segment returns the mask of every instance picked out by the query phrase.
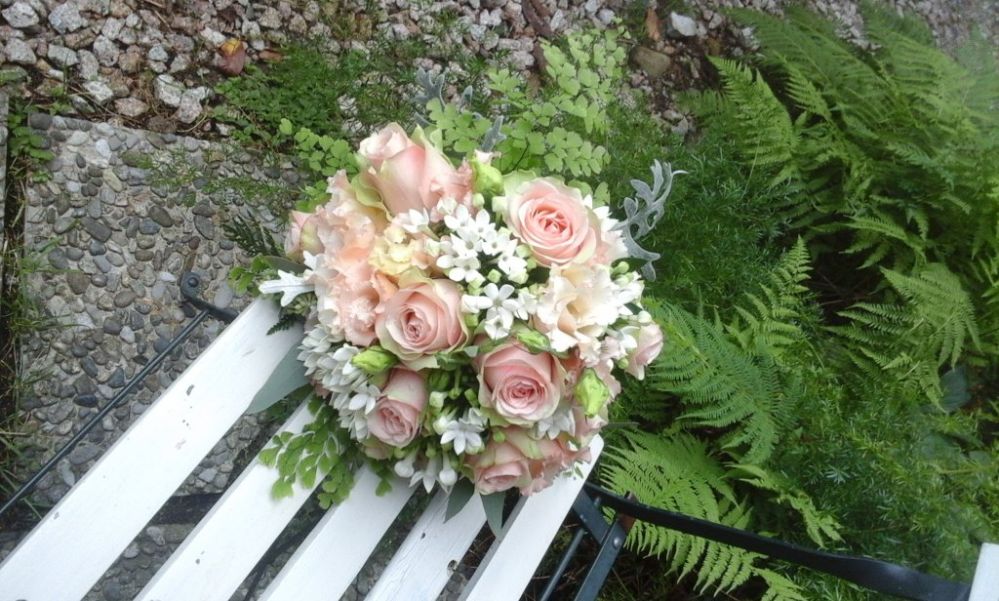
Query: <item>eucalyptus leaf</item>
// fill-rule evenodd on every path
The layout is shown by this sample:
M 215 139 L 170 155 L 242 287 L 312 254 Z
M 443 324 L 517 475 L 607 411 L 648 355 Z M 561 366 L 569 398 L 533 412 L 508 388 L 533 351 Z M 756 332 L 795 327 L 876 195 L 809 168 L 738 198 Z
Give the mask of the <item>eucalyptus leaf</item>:
M 309 385 L 305 375 L 305 367 L 297 358 L 299 351 L 297 346 L 293 346 L 277 365 L 266 382 L 254 397 L 246 413 L 251 414 L 263 411 L 286 397 L 291 393 L 296 392 Z
M 305 265 L 280 256 L 265 256 L 261 258 L 266 264 L 275 269 L 295 274 L 301 274 L 306 270 Z
M 492 493 L 494 494 L 480 496 L 486 516 L 487 522 L 494 535 L 498 537 L 502 531 L 503 523 L 503 512 L 505 499 L 506 495 L 505 492 Z
M 455 484 L 450 493 L 448 498 L 444 521 L 446 522 L 459 513 L 467 504 L 474 493 L 474 487 L 472 483 L 465 479 L 459 479 Z

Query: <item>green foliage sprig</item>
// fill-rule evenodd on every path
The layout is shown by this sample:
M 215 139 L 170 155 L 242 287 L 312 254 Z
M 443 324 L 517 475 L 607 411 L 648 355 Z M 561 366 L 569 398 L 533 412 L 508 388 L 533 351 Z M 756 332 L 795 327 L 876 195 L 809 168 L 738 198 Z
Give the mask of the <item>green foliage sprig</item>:
M 504 117 L 500 131 L 505 137 L 494 148 L 499 154 L 493 165 L 505 172 L 521 169 L 532 169 L 579 178 L 599 174 L 609 160 L 606 149 L 596 142 L 607 134 L 609 120 L 607 112 L 622 77 L 625 52 L 620 43 L 621 32 L 610 30 L 604 32 L 581 32 L 567 35 L 564 47 L 544 42 L 542 48 L 546 63 L 542 85 L 533 93 L 524 77 L 505 68 L 491 70 L 487 75 L 491 113 L 479 114 L 471 107 L 442 102 L 440 98 L 432 97 L 427 104 L 428 120 L 441 135 L 446 146 L 459 153 L 469 153 L 479 147 L 498 114 Z
M 269 447 L 260 452 L 259 458 L 262 463 L 278 469 L 279 477 L 272 487 L 272 495 L 278 499 L 292 495 L 296 484 L 308 490 L 321 481 L 318 500 L 321 507 L 325 509 L 343 501 L 351 491 L 354 483 L 354 473 L 363 462 L 363 455 L 357 445 L 350 440 L 346 431 L 339 426 L 334 409 L 315 397 L 308 402 L 313 421 L 300 433 L 282 432 L 274 436 Z

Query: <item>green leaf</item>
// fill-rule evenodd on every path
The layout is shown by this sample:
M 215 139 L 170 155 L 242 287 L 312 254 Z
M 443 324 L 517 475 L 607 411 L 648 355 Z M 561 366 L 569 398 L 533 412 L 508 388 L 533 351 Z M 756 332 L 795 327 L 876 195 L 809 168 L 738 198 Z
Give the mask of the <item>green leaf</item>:
M 274 467 L 280 447 L 270 447 L 263 450 L 259 453 L 258 458 L 263 464 L 269 467 Z
M 272 268 L 295 274 L 302 274 L 305 270 L 305 266 L 301 264 L 283 257 L 275 256 L 266 256 L 261 258 Z
M 305 367 L 298 359 L 299 350 L 297 346 L 293 346 L 280 361 L 263 386 L 254 397 L 245 413 L 252 414 L 265 410 L 281 400 L 293 394 L 300 394 L 304 391 L 307 395 L 310 390 L 305 373 Z
M 480 495 L 488 525 L 493 533 L 497 537 L 501 534 L 503 526 L 503 513 L 506 491 L 485 495 Z
M 948 412 L 952 412 L 966 405 L 971 399 L 968 383 L 966 368 L 962 365 L 948 371 L 941 376 L 941 387 L 943 391 L 943 397 L 941 401 L 942 408 Z
M 448 497 L 448 501 L 445 514 L 445 523 L 459 513 L 466 505 L 474 493 L 474 487 L 472 483 L 465 479 L 459 479 L 452 489 Z
M 272 487 L 272 496 L 276 499 L 280 499 L 292 496 L 293 494 L 293 490 L 292 481 L 283 478 L 276 481 L 275 482 Z

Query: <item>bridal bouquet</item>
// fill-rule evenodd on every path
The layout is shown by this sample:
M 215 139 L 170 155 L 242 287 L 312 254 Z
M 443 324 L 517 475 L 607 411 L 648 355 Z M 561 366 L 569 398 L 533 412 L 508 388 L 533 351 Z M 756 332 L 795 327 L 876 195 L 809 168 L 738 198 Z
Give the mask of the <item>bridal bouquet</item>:
M 491 154 L 479 151 L 456 167 L 419 128 L 411 135 L 393 123 L 360 143 L 357 155 L 359 173 L 351 179 L 342 170 L 328 181 L 328 200 L 307 212 L 292 212 L 285 245 L 286 256 L 272 279 L 259 283 L 261 293 L 279 295 L 281 307 L 305 318 L 305 337 L 297 353 L 313 394 L 331 407 L 341 434 L 377 466 L 430 490 L 438 483 L 447 491 L 464 479 L 484 496 L 514 488 L 527 496 L 548 487 L 554 479 L 588 457 L 588 444 L 607 422 L 608 407 L 620 390 L 619 378 L 626 374 L 639 378 L 663 346 L 663 336 L 641 304 L 643 278 L 627 264 L 631 238 L 627 228 L 580 188 L 529 172 L 501 173 L 490 165 Z

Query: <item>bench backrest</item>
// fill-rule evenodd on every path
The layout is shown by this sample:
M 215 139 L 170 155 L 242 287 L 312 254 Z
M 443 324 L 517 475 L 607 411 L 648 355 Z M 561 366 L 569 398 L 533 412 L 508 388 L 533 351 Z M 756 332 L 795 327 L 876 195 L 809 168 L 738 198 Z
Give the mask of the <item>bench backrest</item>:
M 81 600 L 246 409 L 277 364 L 301 338 L 300 328 L 266 335 L 278 316 L 271 302 L 259 300 L 250 305 L 113 446 L 0 565 L 0 601 L 76 601 Z M 296 486 L 293 496 L 274 501 L 269 492 L 277 473 L 254 459 L 138 595 L 141 601 L 223 601 L 229 599 L 313 492 Z M 401 480 L 384 496 L 374 494 L 379 479 L 369 470 L 363 468 L 347 501 L 326 513 L 260 597 L 268 601 L 337 599 L 347 588 L 414 491 Z M 503 533 L 493 544 L 463 592 L 463 600 L 517 599 L 533 574 L 593 465 L 583 465 L 582 478 L 560 478 L 550 489 L 521 501 Z M 446 585 L 454 562 L 464 556 L 486 519 L 480 504 L 475 498 L 456 516 L 444 524 L 445 496 L 437 494 L 391 560 L 367 599 L 434 599 Z M 281 429 L 298 432 L 310 419 L 304 405 L 294 412 Z M 598 438 L 593 445 L 594 462 L 603 444 Z

